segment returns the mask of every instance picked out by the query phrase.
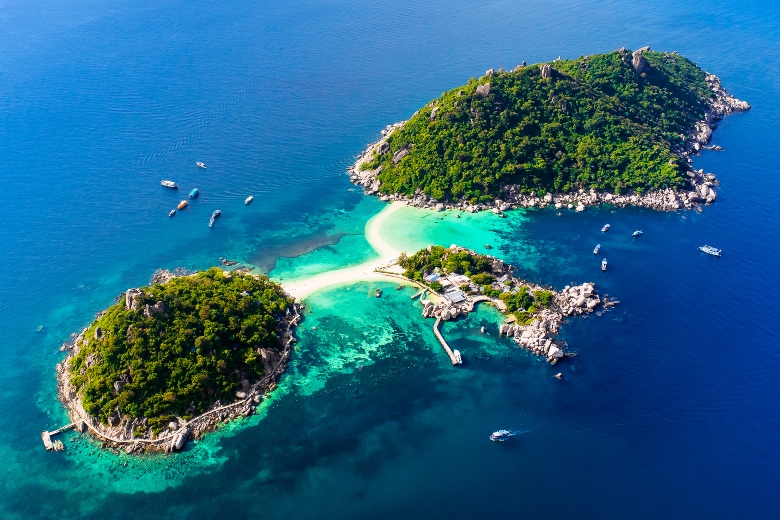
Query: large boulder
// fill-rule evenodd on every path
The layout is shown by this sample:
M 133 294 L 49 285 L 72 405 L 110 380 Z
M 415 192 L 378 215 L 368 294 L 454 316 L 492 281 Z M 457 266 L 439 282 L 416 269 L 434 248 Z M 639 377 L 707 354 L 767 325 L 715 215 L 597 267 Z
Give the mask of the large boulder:
M 147 304 L 145 306 L 144 312 L 144 316 L 148 317 L 152 317 L 156 315 L 165 313 L 166 309 L 164 302 L 158 301 L 154 306 Z
M 408 148 L 403 148 L 405 149 L 398 150 L 393 156 L 392 160 L 394 164 L 396 164 L 402 160 L 409 152 Z
M 643 55 L 644 49 L 639 49 L 633 53 L 632 58 L 632 66 L 636 73 L 640 74 L 646 70 L 650 66 L 646 59 Z
M 142 291 L 137 288 L 131 288 L 126 291 L 125 296 L 125 306 L 126 310 L 135 311 L 139 308 L 142 295 Z
M 551 68 L 550 64 L 545 63 L 540 66 L 541 77 L 547 79 L 551 78 L 552 73 L 551 72 Z
M 476 92 L 478 94 L 483 97 L 487 97 L 489 95 L 490 91 L 490 83 L 486 83 L 477 87 Z
M 171 451 L 179 451 L 184 448 L 189 434 L 189 429 L 185 427 L 179 430 L 173 435 L 171 443 Z

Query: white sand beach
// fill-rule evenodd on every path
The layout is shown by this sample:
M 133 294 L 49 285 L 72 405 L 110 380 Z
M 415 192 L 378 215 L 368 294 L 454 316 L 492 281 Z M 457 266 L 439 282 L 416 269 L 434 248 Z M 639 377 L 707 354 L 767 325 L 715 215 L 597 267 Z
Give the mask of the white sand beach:
M 383 239 L 382 226 L 390 216 L 405 206 L 401 202 L 396 202 L 389 205 L 367 222 L 365 229 L 365 236 L 370 245 L 377 252 L 378 257 L 358 265 L 284 283 L 284 290 L 299 300 L 303 300 L 310 295 L 325 288 L 361 281 L 369 281 L 395 279 L 382 273 L 377 273 L 376 269 L 386 267 L 397 259 L 400 251 L 394 248 Z

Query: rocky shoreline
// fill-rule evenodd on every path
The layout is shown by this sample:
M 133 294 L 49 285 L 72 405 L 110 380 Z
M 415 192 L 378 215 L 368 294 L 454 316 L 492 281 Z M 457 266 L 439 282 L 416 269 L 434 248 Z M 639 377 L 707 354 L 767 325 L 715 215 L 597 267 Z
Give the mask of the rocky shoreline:
M 280 323 L 278 329 L 284 349 L 280 352 L 269 349 L 259 349 L 263 362 L 265 377 L 253 383 L 243 380 L 241 390 L 236 392 L 237 401 L 226 404 L 215 402 L 204 413 L 188 420 L 179 418 L 168 425 L 168 429 L 155 434 L 146 425 L 146 420 L 121 415 L 117 412 L 109 418 L 109 424 L 105 425 L 87 413 L 76 388 L 71 384 L 68 363 L 79 351 L 89 327 L 84 329 L 73 341 L 65 343 L 61 348 L 69 353 L 56 367 L 59 397 L 77 431 L 88 433 L 101 442 L 103 448 L 122 450 L 129 454 L 152 452 L 169 453 L 182 450 L 189 439 L 201 439 L 204 434 L 217 428 L 220 423 L 225 423 L 240 416 L 245 417 L 252 415 L 265 394 L 275 389 L 278 380 L 285 370 L 293 344 L 297 341 L 294 335 L 294 328 L 301 322 L 303 306 L 295 302 Z M 153 276 L 153 283 L 164 283 L 173 278 L 186 275 L 183 270 L 180 274 L 159 269 Z M 139 289 L 130 289 L 120 296 L 129 310 L 134 307 Z M 161 312 L 158 306 L 146 305 L 142 312 L 147 313 Z M 137 428 L 145 428 L 145 433 L 137 437 L 136 432 Z M 114 384 L 123 385 L 122 380 Z
M 561 292 L 514 276 L 515 267 L 489 255 L 482 255 L 489 259 L 491 267 L 491 274 L 497 278 L 502 289 L 513 291 L 527 286 L 529 291 L 548 291 L 553 294 L 551 304 L 533 314 L 533 321 L 527 324 L 516 323 L 515 316 L 510 316 L 499 328 L 498 333 L 512 338 L 518 345 L 536 355 L 544 358 L 553 365 L 563 357 L 577 355 L 563 350 L 568 346 L 565 341 L 555 339 L 566 318 L 595 312 L 599 313 L 614 306 L 617 302 L 597 293 L 593 282 L 567 286 Z M 454 303 L 445 297 L 437 304 L 420 296 L 423 307 L 422 317 L 448 321 L 472 312 L 478 302 L 491 302 L 501 313 L 506 313 L 506 303 L 500 299 L 482 295 L 469 295 L 462 301 Z M 477 256 L 476 252 L 452 244 L 449 249 L 456 252 L 464 251 Z
M 433 209 L 439 211 L 456 209 L 470 212 L 487 211 L 498 213 L 515 208 L 542 208 L 550 206 L 560 210 L 565 208 L 580 212 L 591 206 L 607 204 L 619 207 L 635 206 L 664 211 L 688 210 L 715 202 L 717 195 L 715 187 L 719 183 L 713 173 L 705 173 L 703 169 L 695 170 L 691 167 L 692 157 L 699 154 L 702 149 L 722 151 L 720 146 L 709 146 L 713 131 L 721 119 L 734 112 L 750 110 L 750 105 L 728 94 L 717 75 L 708 74 L 706 78 L 707 85 L 712 89 L 713 95 L 702 120 L 696 122 L 683 138 L 683 145 L 672 149 L 688 166 L 686 173 L 689 189 L 667 189 L 642 193 L 632 191 L 618 195 L 607 192 L 581 189 L 575 192 L 538 194 L 534 193 L 522 193 L 519 185 L 502 185 L 502 195 L 491 203 L 472 204 L 467 201 L 439 201 L 419 191 L 412 197 L 399 194 L 381 195 L 381 184 L 378 177 L 382 167 L 372 170 L 361 170 L 362 165 L 373 160 L 375 152 L 384 153 L 389 149 L 388 139 L 394 132 L 403 127 L 406 120 L 385 127 L 380 140 L 369 145 L 348 170 L 351 182 L 364 188 L 365 193 L 379 195 L 381 201 L 397 201 L 413 207 Z M 641 54 L 650 48 L 645 47 L 625 57 L 631 57 L 634 68 L 640 72 L 648 64 Z M 393 162 L 399 162 L 409 150 L 399 150 L 393 157 Z M 491 68 L 485 75 L 494 74 Z

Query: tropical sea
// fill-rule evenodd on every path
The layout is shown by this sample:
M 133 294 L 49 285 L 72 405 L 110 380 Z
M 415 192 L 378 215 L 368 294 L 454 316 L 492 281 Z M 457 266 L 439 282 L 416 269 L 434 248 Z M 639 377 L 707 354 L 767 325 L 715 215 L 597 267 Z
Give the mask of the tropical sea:
M 561 518 L 776 518 L 780 516 L 778 435 L 780 430 L 776 291 L 780 288 L 780 217 L 774 204 L 780 91 L 780 7 L 774 2 L 571 1 L 418 2 L 202 1 L 9 0 L 0 4 L 0 201 L 4 216 L 0 229 L 0 517 L 5 518 L 329 518 Z M 404 208 L 386 220 L 381 232 L 394 247 L 410 251 L 431 243 L 464 245 L 502 257 L 531 279 L 556 286 L 589 281 L 622 303 L 607 314 L 570 320 L 561 334 L 578 355 L 552 367 L 495 334 L 501 316 L 487 307 L 444 327 L 443 333 L 467 361 L 453 369 L 409 294 L 390 283 L 362 282 L 318 292 L 306 299 L 307 312 L 296 351 L 278 390 L 251 418 L 231 423 L 176 456 L 119 456 L 74 433 L 64 434 L 65 452 L 45 452 L 39 434 L 68 422 L 57 397 L 53 366 L 64 357 L 58 347 L 126 289 L 146 284 L 156 268 L 206 269 L 223 257 L 239 260 L 284 282 L 375 258 L 364 234 L 366 223 L 386 205 L 353 189 L 344 170 L 385 125 L 407 118 L 425 102 L 487 70 L 645 45 L 682 54 L 718 76 L 733 95 L 750 102 L 754 110 L 725 118 L 713 136 L 725 152 L 705 152 L 693 164 L 719 176 L 718 202 L 701 212 L 671 213 L 605 207 L 581 212 L 513 211 L 506 220 L 485 214 L 462 217 Z M 195 186 L 201 198 L 171 219 L 166 213 Z M 501 427 L 519 432 L 509 443 L 491 443 L 487 436 Z M 610 270 L 603 274 L 591 249 L 601 242 Z M 724 249 L 723 258 L 707 257 L 695 248 L 707 243 Z M 158 185 L 166 177 L 182 186 L 177 194 Z M 224 216 L 209 230 L 208 215 L 218 207 Z

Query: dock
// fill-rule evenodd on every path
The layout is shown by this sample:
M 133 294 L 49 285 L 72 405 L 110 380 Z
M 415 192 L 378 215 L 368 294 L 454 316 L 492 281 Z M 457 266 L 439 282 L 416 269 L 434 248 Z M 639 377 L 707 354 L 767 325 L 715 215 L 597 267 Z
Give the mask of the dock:
M 459 352 L 451 349 L 446 341 L 441 334 L 439 330 L 439 325 L 441 321 L 441 317 L 437 317 L 436 321 L 433 327 L 433 330 L 435 335 L 446 352 L 450 359 L 453 365 L 462 364 L 462 360 Z
M 421 290 L 412 295 L 412 296 L 409 298 L 413 300 L 419 296 L 420 297 L 424 296 L 424 293 L 429 289 L 425 288 Z
M 57 440 L 53 442 L 52 437 L 64 431 L 68 430 L 77 426 L 77 423 L 71 423 L 67 425 L 52 431 L 43 431 L 41 436 L 44 446 L 47 451 L 60 451 L 64 450 L 64 446 L 62 441 Z

